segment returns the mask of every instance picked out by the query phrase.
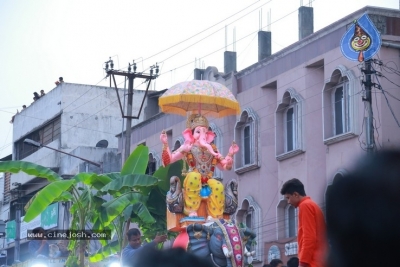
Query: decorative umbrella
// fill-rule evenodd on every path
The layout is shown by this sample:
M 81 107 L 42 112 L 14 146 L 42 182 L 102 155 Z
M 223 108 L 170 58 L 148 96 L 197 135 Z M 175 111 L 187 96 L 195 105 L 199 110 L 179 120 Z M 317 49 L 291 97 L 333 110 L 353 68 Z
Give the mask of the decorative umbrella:
M 159 99 L 159 105 L 162 111 L 166 113 L 171 113 L 186 116 L 187 112 L 196 113 L 200 113 L 203 115 L 207 115 L 221 118 L 230 115 L 235 115 L 240 114 L 240 105 L 229 89 L 222 84 L 205 80 L 193 80 L 191 81 L 181 82 L 168 89 Z

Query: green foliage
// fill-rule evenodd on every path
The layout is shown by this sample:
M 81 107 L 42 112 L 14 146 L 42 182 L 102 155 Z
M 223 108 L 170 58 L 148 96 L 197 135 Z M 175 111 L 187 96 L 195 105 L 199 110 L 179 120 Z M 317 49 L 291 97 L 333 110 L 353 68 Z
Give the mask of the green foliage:
M 99 261 L 121 250 L 124 237 L 125 221 L 137 223 L 147 240 L 152 240 L 156 234 L 166 232 L 166 209 L 165 198 L 170 185 L 169 180 L 171 176 L 177 176 L 181 178 L 182 160 L 166 167 L 160 167 L 152 176 L 145 173 L 148 162 L 148 155 L 149 151 L 147 147 L 140 145 L 132 153 L 125 163 L 120 173 L 97 174 L 93 173 L 80 173 L 68 180 L 64 179 L 52 170 L 30 162 L 14 161 L 0 162 L 0 172 L 10 172 L 15 173 L 22 171 L 28 174 L 47 179 L 50 183 L 39 191 L 26 206 L 27 213 L 24 219 L 27 223 L 36 217 L 50 204 L 61 201 L 71 201 L 70 211 L 71 215 L 71 230 L 85 229 L 88 223 L 92 224 L 93 229 L 100 230 L 109 230 L 117 236 L 110 242 L 102 241 L 102 248 L 95 254 L 90 256 L 90 261 Z M 69 246 L 71 253 L 66 266 L 83 266 L 84 262 L 83 250 L 77 249 L 85 243 L 78 240 L 71 240 Z M 104 195 L 109 195 L 111 200 L 106 200 Z
M 17 173 L 21 171 L 22 171 L 30 175 L 32 175 L 40 178 L 44 178 L 50 181 L 51 182 L 55 181 L 60 180 L 63 178 L 50 169 L 33 163 L 22 161 L 2 161 L 4 162 L 0 162 L 0 172 L 4 172 Z
M 102 253 L 97 253 L 93 255 L 90 256 L 89 259 L 92 262 L 98 262 L 105 259 L 109 256 L 114 254 L 120 251 L 119 243 L 118 240 L 115 240 L 111 242 L 102 247 L 101 250 Z
M 26 207 L 27 211 L 24 220 L 26 223 L 34 219 L 59 197 L 63 195 L 63 196 L 67 196 L 63 193 L 66 191 L 74 184 L 74 180 L 62 180 L 58 181 L 55 181 L 49 184 L 37 193 L 32 203 L 31 201 L 30 205 Z
M 148 162 L 148 158 L 149 152 L 148 147 L 141 145 L 139 145 L 131 154 L 126 161 L 123 166 L 121 171 L 121 175 L 132 174 L 144 174 L 146 170 Z
M 145 204 L 148 198 L 137 192 L 128 192 L 103 204 L 104 209 L 102 209 L 103 212 L 100 218 L 105 226 L 109 225 L 109 224 L 121 214 L 122 214 L 125 209 L 126 208 L 131 205 L 132 207 L 132 212 L 136 214 L 143 222 L 150 223 L 154 223 L 154 218 L 150 214 Z
M 70 255 L 72 256 L 69 256 L 66 262 L 65 266 L 76 267 L 78 267 L 79 266 L 78 261 L 78 257 L 74 255 Z
M 152 187 L 158 183 L 158 179 L 152 176 L 144 174 L 130 174 L 126 175 L 119 175 L 113 175 L 117 178 L 113 180 L 100 189 L 100 191 L 110 193 L 108 194 L 115 195 L 118 191 L 119 193 L 124 192 L 131 191 L 133 190 L 142 194 L 147 195 L 150 193 Z
M 112 181 L 113 179 L 107 175 L 101 175 L 94 173 L 80 173 L 77 175 L 73 177 L 75 178 L 72 178 L 78 182 L 81 182 L 95 189 L 99 190 Z

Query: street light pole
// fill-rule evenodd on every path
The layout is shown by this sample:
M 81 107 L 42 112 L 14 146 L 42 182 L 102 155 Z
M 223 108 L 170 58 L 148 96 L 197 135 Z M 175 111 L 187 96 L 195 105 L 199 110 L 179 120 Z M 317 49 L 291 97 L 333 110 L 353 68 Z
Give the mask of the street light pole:
M 20 262 L 20 245 L 21 219 L 21 210 L 20 203 L 17 203 L 16 208 L 16 219 L 15 217 L 16 222 L 16 226 L 15 243 L 14 258 L 14 262 L 16 263 Z M 17 201 L 19 201 L 18 198 Z M 19 193 L 18 194 L 19 196 Z
M 15 236 L 14 243 L 15 241 L 14 248 L 14 262 L 19 264 L 20 260 L 20 238 L 21 218 L 21 210 L 20 195 L 20 189 L 21 183 L 16 182 L 11 185 L 16 186 L 15 191 L 16 195 L 16 199 L 14 203 L 16 207 L 15 214 L 16 218 L 15 219 L 16 223 Z
M 85 162 L 89 163 L 96 166 L 100 168 L 100 172 L 102 173 L 103 172 L 102 167 L 102 165 L 100 164 L 89 160 L 72 154 L 56 149 L 40 143 L 30 139 L 25 139 L 23 142 L 29 145 L 37 147 L 45 147 L 47 148 L 70 156 L 73 157 L 80 159 Z

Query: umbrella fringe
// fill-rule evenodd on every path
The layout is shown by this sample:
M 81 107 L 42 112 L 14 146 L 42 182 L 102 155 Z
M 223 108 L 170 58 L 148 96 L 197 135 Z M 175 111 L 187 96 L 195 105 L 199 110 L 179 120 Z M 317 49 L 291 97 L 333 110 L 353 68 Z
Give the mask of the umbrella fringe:
M 178 108 L 172 107 L 168 107 L 169 104 L 173 104 L 181 102 L 197 103 L 202 104 L 213 104 L 220 105 L 233 110 L 233 111 L 224 110 L 219 112 L 225 112 L 230 113 L 226 115 L 236 115 L 240 114 L 240 107 L 239 103 L 235 100 L 235 101 L 229 99 L 218 97 L 213 96 L 197 95 L 184 95 L 180 94 L 182 95 L 177 95 L 161 97 L 159 99 L 159 105 L 164 113 Z M 221 117 L 220 115 L 217 117 Z
M 205 110 L 204 111 L 203 115 L 213 117 L 220 118 L 231 115 L 236 115 L 241 114 L 236 111 L 231 109 L 226 109 L 218 112 L 216 112 Z M 178 115 L 185 116 L 187 115 L 187 111 L 186 111 L 181 108 L 176 107 L 172 107 L 168 106 L 170 107 L 161 107 L 161 111 L 165 113 L 177 114 Z

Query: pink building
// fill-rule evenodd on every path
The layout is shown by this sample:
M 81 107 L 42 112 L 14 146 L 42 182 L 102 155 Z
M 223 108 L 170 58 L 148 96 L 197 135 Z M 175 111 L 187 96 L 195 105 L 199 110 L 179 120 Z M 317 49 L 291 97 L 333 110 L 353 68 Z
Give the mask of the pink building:
M 368 148 L 367 140 L 372 140 L 371 149 L 376 150 L 400 146 L 400 10 L 366 7 L 332 24 L 316 33 L 312 33 L 312 8 L 304 7 L 299 9 L 300 31 L 300 41 L 274 54 L 262 53 L 270 50 L 270 33 L 260 32 L 259 62 L 237 72 L 235 52 L 225 52 L 225 69 L 222 74 L 214 67 L 195 71 L 195 78 L 202 74 L 203 79 L 219 82 L 230 88 L 241 105 L 242 115 L 212 120 L 210 127 L 217 135 L 215 143 L 225 155 L 233 139 L 242 148 L 235 157 L 234 170 L 216 174 L 226 182 L 235 178 L 239 183 L 239 208 L 235 216 L 237 220 L 245 223 L 257 233 L 254 266 L 260 266 L 277 257 L 285 262 L 291 257 L 297 255 L 297 211 L 286 203 L 279 192 L 283 182 L 294 177 L 299 178 L 305 185 L 306 193 L 324 209 L 325 196 L 334 179 L 339 179 Z M 367 116 L 365 97 L 365 82 L 364 64 L 346 59 L 342 54 L 339 46 L 341 38 L 353 21 L 364 14 L 368 14 L 381 34 L 382 46 L 371 66 L 379 75 L 371 74 L 372 82 L 376 85 L 372 88 L 373 138 L 368 139 L 366 134 Z M 185 117 L 160 113 L 132 127 L 131 148 L 143 143 L 150 148 L 152 164 L 150 170 L 160 165 L 162 147 L 159 137 L 162 130 L 167 130 L 171 147 L 179 147 L 183 140 L 181 133 L 185 128 Z M 302 20 L 304 13 L 309 20 Z

